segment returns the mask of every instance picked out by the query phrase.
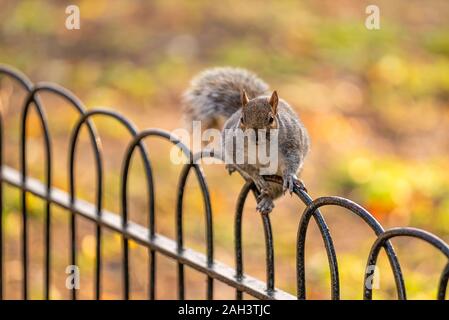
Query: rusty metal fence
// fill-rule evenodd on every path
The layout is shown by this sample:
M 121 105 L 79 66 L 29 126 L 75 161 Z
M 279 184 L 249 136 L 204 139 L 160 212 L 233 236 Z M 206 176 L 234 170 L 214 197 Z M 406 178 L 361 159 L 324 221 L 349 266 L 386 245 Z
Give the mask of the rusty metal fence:
M 21 245 L 22 299 L 29 298 L 29 263 L 27 194 L 32 194 L 45 201 L 44 260 L 44 298 L 50 299 L 51 263 L 53 254 L 51 250 L 52 236 L 52 207 L 57 206 L 70 211 L 70 248 L 72 265 L 77 265 L 77 219 L 82 218 L 95 222 L 95 272 L 94 297 L 100 300 L 102 291 L 102 230 L 106 228 L 121 234 L 122 244 L 122 277 L 123 299 L 130 299 L 130 284 L 129 241 L 133 240 L 147 248 L 150 259 L 149 270 L 149 299 L 157 299 L 155 289 L 157 281 L 156 260 L 159 254 L 177 261 L 177 291 L 179 300 L 185 298 L 184 267 L 190 267 L 203 274 L 207 281 L 205 298 L 214 299 L 214 283 L 218 281 L 236 289 L 236 299 L 243 299 L 243 293 L 259 299 L 306 299 L 305 262 L 305 244 L 309 222 L 312 217 L 319 229 L 326 250 L 331 278 L 331 299 L 340 299 L 340 281 L 337 257 L 330 231 L 320 211 L 323 206 L 338 206 L 357 216 L 371 228 L 377 239 L 373 244 L 367 259 L 367 266 L 375 266 L 381 249 L 385 249 L 394 277 L 398 299 L 406 299 L 406 290 L 400 264 L 390 240 L 395 237 L 413 237 L 429 243 L 448 259 L 446 266 L 442 271 L 437 292 L 437 299 L 445 299 L 449 276 L 449 245 L 432 234 L 416 228 L 396 228 L 385 230 L 367 210 L 350 200 L 339 197 L 321 197 L 314 200 L 297 185 L 294 190 L 296 197 L 306 205 L 298 226 L 296 249 L 296 267 L 297 293 L 296 297 L 275 287 L 273 234 L 269 215 L 261 215 L 265 241 L 265 256 L 266 280 L 262 281 L 244 274 L 242 238 L 242 215 L 246 200 L 250 193 L 256 196 L 258 192 L 252 183 L 245 183 L 237 200 L 234 224 L 235 248 L 235 268 L 222 264 L 214 259 L 213 217 L 208 186 L 198 161 L 204 154 L 192 154 L 188 147 L 169 133 L 158 129 L 148 129 L 140 131 L 127 119 L 114 111 L 103 109 L 94 109 L 87 111 L 80 100 L 64 88 L 52 83 L 33 83 L 22 73 L 8 66 L 0 65 L 0 77 L 9 77 L 28 93 L 21 111 L 20 144 L 20 171 L 16 170 L 3 164 L 4 120 L 0 112 L 0 298 L 3 298 L 4 285 L 4 266 L 3 185 L 7 184 L 20 190 L 21 212 Z M 155 232 L 156 219 L 155 212 L 154 182 L 149 152 L 142 141 L 149 137 L 162 139 L 179 147 L 191 161 L 182 168 L 177 187 L 176 218 L 176 239 L 170 239 Z M 103 182 L 104 170 L 100 140 L 93 121 L 93 117 L 106 117 L 114 119 L 126 128 L 131 138 L 123 160 L 120 190 L 121 213 L 117 214 L 103 209 Z M 49 92 L 66 100 L 80 115 L 72 131 L 69 145 L 68 192 L 55 188 L 52 182 L 52 141 L 45 110 L 38 95 L 43 92 Z M 204 205 L 206 255 L 184 246 L 183 217 L 183 198 L 188 176 L 193 170 L 201 188 Z M 96 174 L 96 203 L 88 203 L 77 198 L 74 169 L 78 138 L 83 127 L 87 127 L 94 155 Z M 143 161 L 148 193 L 148 214 L 149 222 L 147 227 L 128 221 L 128 205 L 127 192 L 129 171 L 132 155 L 137 149 Z M 43 182 L 27 176 L 27 121 L 31 108 L 35 108 L 44 137 L 45 159 L 45 178 Z M 364 284 L 370 275 L 367 271 L 363 280 L 364 299 L 372 299 L 372 290 Z M 273 182 L 282 183 L 281 177 L 267 175 L 266 179 Z M 71 293 L 72 299 L 78 298 L 74 288 Z

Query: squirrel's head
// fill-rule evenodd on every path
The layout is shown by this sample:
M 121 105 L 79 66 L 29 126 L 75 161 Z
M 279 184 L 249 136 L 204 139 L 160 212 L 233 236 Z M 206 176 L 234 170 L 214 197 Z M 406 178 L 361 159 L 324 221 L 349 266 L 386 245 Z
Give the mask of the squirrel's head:
M 242 116 L 240 120 L 240 126 L 243 130 L 248 129 L 253 129 L 257 130 L 261 129 L 265 129 L 268 131 L 271 129 L 278 129 L 277 110 L 279 99 L 276 91 L 273 91 L 271 97 L 257 97 L 250 100 L 246 94 L 245 90 L 242 90 L 241 94 L 242 112 Z

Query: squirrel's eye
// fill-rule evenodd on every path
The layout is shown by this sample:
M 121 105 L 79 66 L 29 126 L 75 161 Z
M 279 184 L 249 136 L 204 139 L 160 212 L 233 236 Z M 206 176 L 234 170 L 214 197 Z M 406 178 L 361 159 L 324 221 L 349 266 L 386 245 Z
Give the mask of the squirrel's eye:
M 242 117 L 241 116 L 240 120 L 243 125 L 244 123 L 244 118 Z
M 274 117 L 270 116 L 269 121 L 270 126 L 272 123 L 273 125 L 274 119 Z

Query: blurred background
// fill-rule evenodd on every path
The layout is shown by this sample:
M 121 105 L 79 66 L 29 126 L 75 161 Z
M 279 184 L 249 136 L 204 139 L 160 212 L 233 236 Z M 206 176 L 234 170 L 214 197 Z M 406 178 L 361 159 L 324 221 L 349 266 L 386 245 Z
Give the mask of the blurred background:
M 309 130 L 313 145 L 302 175 L 311 196 L 336 195 L 350 198 L 368 209 L 384 227 L 411 226 L 427 229 L 449 242 L 449 7 L 448 1 L 348 1 L 124 1 L 110 0 L 82 1 L 0 0 L 0 63 L 9 64 L 23 71 L 34 81 L 52 81 L 69 88 L 90 108 L 104 106 L 114 109 L 132 120 L 140 129 L 154 127 L 172 130 L 183 126 L 180 98 L 193 76 L 204 68 L 227 65 L 247 68 L 257 73 L 294 107 Z M 356 217 L 336 208 L 329 207 L 322 209 L 334 239 L 340 266 L 342 299 L 362 299 L 364 269 L 370 246 L 375 239 L 373 232 Z M 204 165 L 213 205 L 216 259 L 234 266 L 233 225 L 235 201 L 244 181 L 235 174 L 229 177 L 223 165 Z M 402 264 L 409 299 L 435 299 L 439 276 L 446 261 L 440 253 L 417 240 L 401 239 L 393 241 Z M 276 203 L 276 208 L 271 215 L 275 242 L 276 287 L 295 294 L 295 247 L 297 226 L 304 206 L 296 199 L 286 196 Z M 151 139 L 147 142 L 155 173 L 157 232 L 174 238 L 175 187 L 181 167 L 170 164 L 168 143 Z M 120 165 L 130 135 L 113 120 L 94 118 L 103 142 L 106 174 L 105 207 L 119 213 Z M 53 137 L 54 153 L 54 185 L 67 191 L 67 144 L 77 114 L 60 99 L 42 93 Z M 6 187 L 5 216 L 6 298 L 20 299 L 20 193 Z M 325 251 L 317 227 L 311 222 L 306 249 L 307 290 L 309 299 L 326 299 L 330 297 L 330 278 Z M 18 169 L 19 118 L 25 94 L 9 80 L 1 78 L 0 107 L 6 119 L 6 164 Z M 52 299 L 65 299 L 70 296 L 65 284 L 65 268 L 69 263 L 68 213 L 54 207 L 53 229 Z M 263 231 L 260 216 L 255 210 L 255 200 L 249 199 L 244 214 L 244 250 L 245 272 L 260 279 L 265 279 Z M 43 201 L 30 196 L 30 298 L 43 298 Z M 104 230 L 103 299 L 121 298 L 121 238 L 115 233 Z M 185 212 L 186 245 L 204 253 L 204 210 L 197 182 L 191 177 L 186 195 Z M 94 224 L 79 219 L 79 263 L 81 270 L 80 298 L 92 299 L 95 251 Z M 134 157 L 130 186 L 131 220 L 147 225 L 147 195 L 139 157 Z M 94 201 L 93 157 L 84 131 L 77 158 L 78 197 Z M 148 251 L 136 244 L 131 245 L 132 299 L 147 298 Z M 44 174 L 41 130 L 36 116 L 29 118 L 29 173 L 42 180 Z M 176 299 L 176 263 L 159 256 L 157 298 Z M 374 291 L 374 298 L 396 298 L 394 282 L 386 256 L 380 255 L 380 288 Z M 205 277 L 188 268 L 186 298 L 205 299 Z M 81 30 L 67 30 L 65 7 L 78 4 L 81 14 Z M 380 30 L 367 30 L 365 7 L 374 3 L 380 7 Z M 234 298 L 235 291 L 217 282 L 215 292 L 216 298 Z

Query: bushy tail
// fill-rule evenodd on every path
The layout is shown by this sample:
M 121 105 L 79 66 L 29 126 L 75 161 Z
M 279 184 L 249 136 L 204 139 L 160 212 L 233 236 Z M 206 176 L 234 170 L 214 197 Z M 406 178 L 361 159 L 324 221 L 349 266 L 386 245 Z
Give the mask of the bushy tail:
M 183 99 L 185 119 L 189 128 L 191 127 L 193 121 L 200 121 L 203 129 L 214 127 L 218 127 L 221 121 L 227 119 L 241 107 L 241 92 L 243 88 L 250 99 L 266 94 L 269 88 L 267 84 L 250 71 L 243 69 L 227 67 L 219 67 L 205 70 L 194 78 L 191 82 L 190 88 L 184 93 Z

